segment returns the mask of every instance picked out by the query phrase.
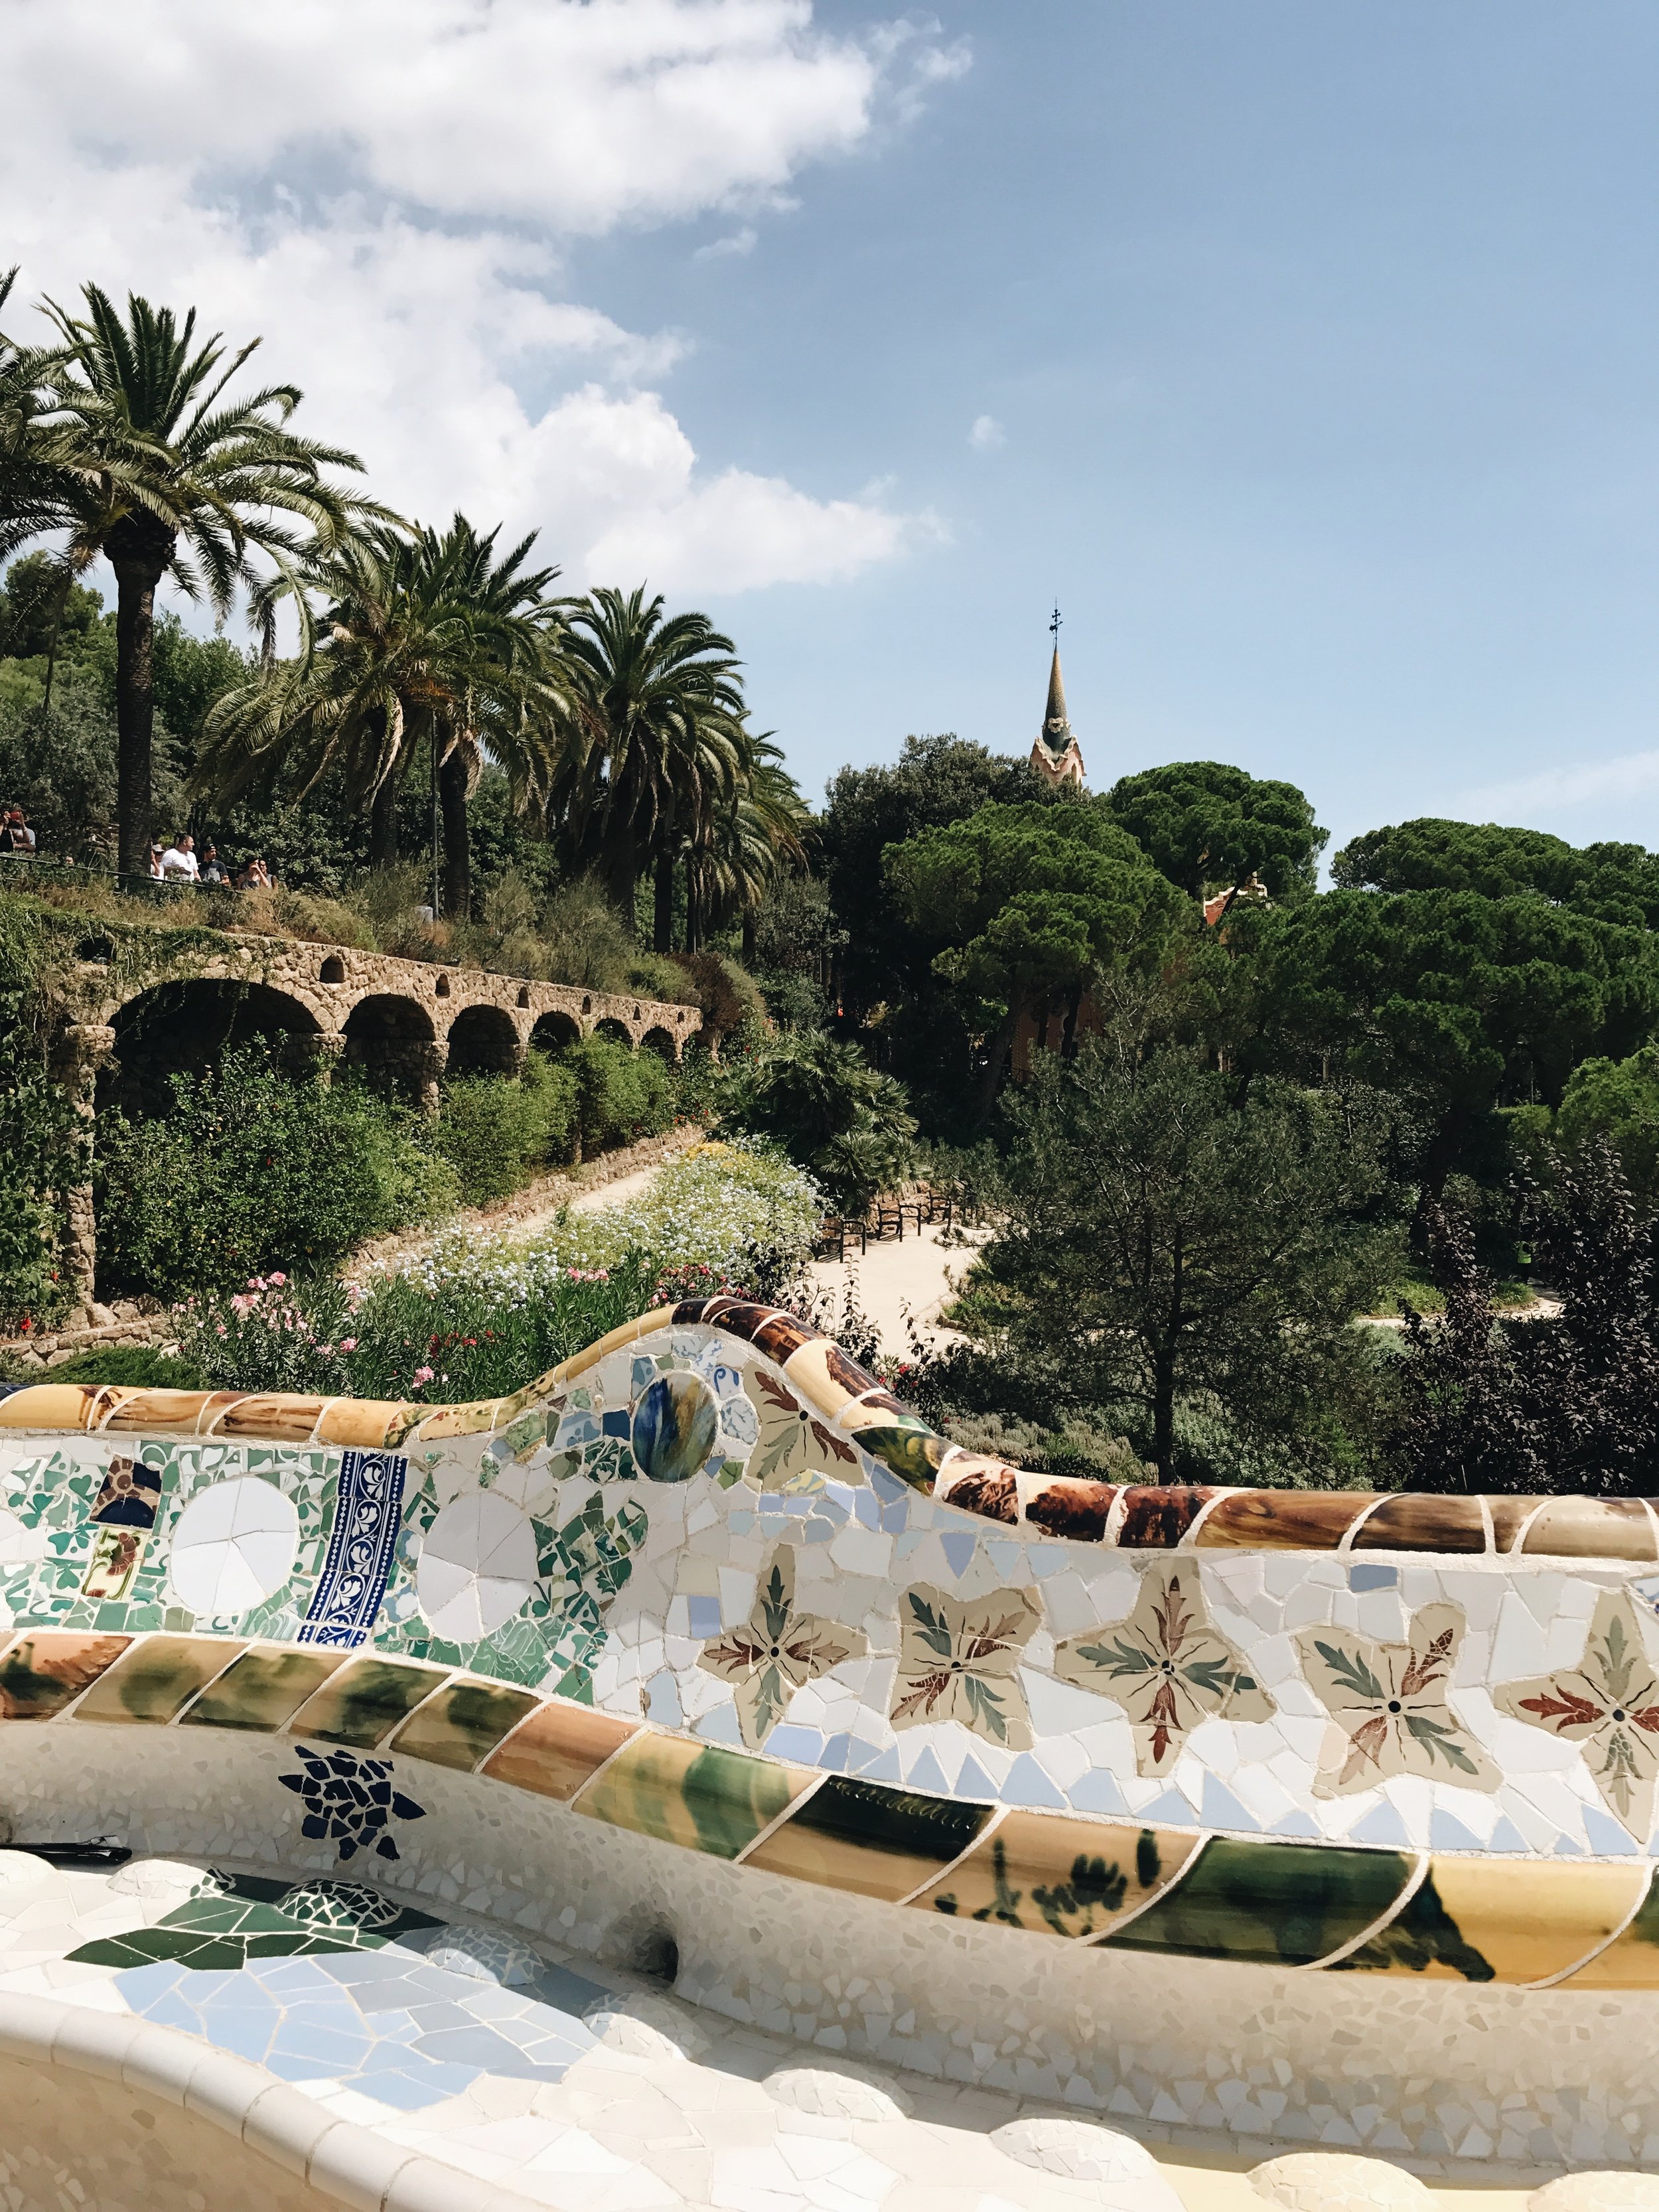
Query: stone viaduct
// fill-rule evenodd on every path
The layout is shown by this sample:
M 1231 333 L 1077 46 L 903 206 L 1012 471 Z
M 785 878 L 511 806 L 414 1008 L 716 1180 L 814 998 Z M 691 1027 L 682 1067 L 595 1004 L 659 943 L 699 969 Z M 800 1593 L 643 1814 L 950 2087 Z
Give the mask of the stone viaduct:
M 181 958 L 173 954 L 152 970 L 115 963 L 106 944 L 90 935 L 61 1000 L 64 1018 L 56 1040 L 56 1070 L 90 1132 L 95 1108 L 106 1099 L 159 1103 L 168 1074 L 207 1065 L 227 1046 L 258 1037 L 275 1043 L 293 1060 L 362 1067 L 366 1078 L 426 1112 L 436 1111 L 441 1079 L 458 1074 L 517 1074 L 530 1047 L 554 1052 L 596 1032 L 677 1062 L 702 1023 L 699 1008 L 398 957 L 325 944 L 222 932 Z M 90 1302 L 96 1241 L 90 1184 L 69 1193 L 65 1253 L 78 1294 Z

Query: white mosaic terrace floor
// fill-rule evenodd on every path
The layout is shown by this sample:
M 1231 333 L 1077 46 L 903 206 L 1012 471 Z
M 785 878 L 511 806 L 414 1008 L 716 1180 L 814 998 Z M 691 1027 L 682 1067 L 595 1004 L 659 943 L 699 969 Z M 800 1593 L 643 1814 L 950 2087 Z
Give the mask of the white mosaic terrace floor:
M 1245 2176 L 1261 2152 L 1152 2144 L 1149 2155 L 1106 2130 L 1010 2098 L 843 2061 L 777 2036 L 732 2025 L 636 1978 L 560 1965 L 492 1930 L 448 1925 L 404 1933 L 362 1949 L 248 1959 L 239 1969 L 200 1969 L 167 1957 L 126 1966 L 70 1960 L 70 1951 L 162 1926 L 223 1880 L 198 1863 L 143 1858 L 116 1869 L 55 1867 L 23 1852 L 0 1851 L 0 1990 L 40 1993 L 113 2013 L 136 2013 L 257 2061 L 336 2114 L 561 2212 L 650 2212 L 689 2205 L 700 2212 L 1262 2212 Z M 1537 2177 L 1516 2176 L 1497 2188 L 1440 2184 L 1443 2206 L 1518 2212 Z

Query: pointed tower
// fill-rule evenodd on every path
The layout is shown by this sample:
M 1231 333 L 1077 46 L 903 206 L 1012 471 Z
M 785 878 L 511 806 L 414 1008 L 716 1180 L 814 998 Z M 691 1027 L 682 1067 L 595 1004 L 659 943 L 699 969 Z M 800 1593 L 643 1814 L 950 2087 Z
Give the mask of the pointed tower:
M 1068 720 L 1058 648 L 1059 611 L 1057 607 L 1050 626 L 1054 640 L 1044 721 L 1030 752 L 1030 764 L 1049 784 L 1072 783 L 1081 787 L 1085 778 L 1082 755 Z

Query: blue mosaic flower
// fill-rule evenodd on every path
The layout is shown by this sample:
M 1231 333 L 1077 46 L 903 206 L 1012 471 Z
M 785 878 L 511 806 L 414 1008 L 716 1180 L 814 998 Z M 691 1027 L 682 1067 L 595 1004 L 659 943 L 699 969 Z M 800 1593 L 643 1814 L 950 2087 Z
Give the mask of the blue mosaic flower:
M 282 1784 L 300 1795 L 306 1809 L 301 1832 L 308 1840 L 334 1840 L 341 1861 L 372 1847 L 377 1856 L 393 1861 L 400 1855 L 387 1825 L 392 1820 L 424 1818 L 424 1809 L 393 1786 L 392 1762 L 358 1758 L 344 1749 L 325 1753 L 295 1746 L 304 1772 L 280 1776 Z

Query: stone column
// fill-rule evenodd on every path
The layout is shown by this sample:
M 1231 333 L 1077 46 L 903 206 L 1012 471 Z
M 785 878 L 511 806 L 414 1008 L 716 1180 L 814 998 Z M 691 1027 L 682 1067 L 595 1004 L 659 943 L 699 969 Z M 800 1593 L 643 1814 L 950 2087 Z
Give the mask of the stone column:
M 338 1031 L 297 1032 L 286 1033 L 280 1046 L 281 1058 L 290 1072 L 297 1074 L 313 1066 L 326 1082 L 331 1080 L 345 1055 L 346 1038 Z
M 114 1029 L 106 1024 L 70 1024 L 59 1032 L 53 1047 L 53 1073 L 69 1096 L 76 1124 L 77 1179 L 64 1189 L 65 1221 L 60 1259 L 76 1304 L 89 1310 L 94 1302 L 96 1256 L 96 1224 L 90 1171 L 94 1128 L 97 1074 L 114 1049 Z

